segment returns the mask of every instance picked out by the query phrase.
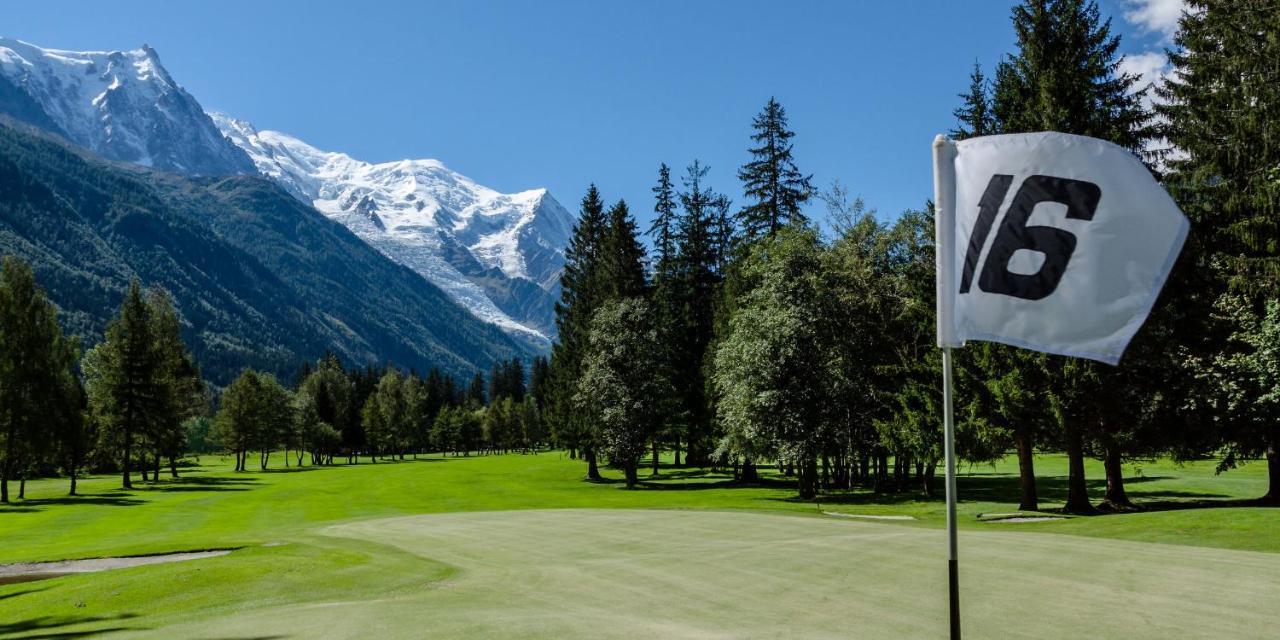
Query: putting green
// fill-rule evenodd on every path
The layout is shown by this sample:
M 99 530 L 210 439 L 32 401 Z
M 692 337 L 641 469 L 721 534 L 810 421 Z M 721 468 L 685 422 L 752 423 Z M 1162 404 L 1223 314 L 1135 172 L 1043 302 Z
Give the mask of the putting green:
M 153 637 L 548 638 L 825 638 L 945 637 L 946 618 L 944 533 L 937 529 L 837 519 L 738 512 L 634 510 L 534 510 L 427 515 L 367 520 L 326 527 L 324 536 L 400 550 L 405 557 L 441 562 L 455 569 L 443 579 L 425 575 L 420 585 L 388 596 L 353 594 L 343 600 L 269 606 L 142 632 Z M 1273 637 L 1280 619 L 1280 554 L 1168 545 L 1015 531 L 1016 525 L 993 525 L 990 530 L 962 532 L 962 597 L 967 638 L 1118 638 Z

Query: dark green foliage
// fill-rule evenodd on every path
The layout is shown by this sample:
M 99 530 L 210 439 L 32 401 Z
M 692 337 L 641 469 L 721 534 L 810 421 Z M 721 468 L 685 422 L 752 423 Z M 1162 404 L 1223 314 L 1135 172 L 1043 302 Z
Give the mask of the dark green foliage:
M 744 191 L 748 203 L 739 214 L 742 226 L 750 238 L 773 233 L 788 224 L 806 221 L 800 207 L 812 196 L 811 177 L 801 173 L 795 164 L 792 154 L 794 132 L 789 130 L 785 109 L 772 96 L 761 112 L 754 119 L 752 140 L 757 145 L 749 150 L 753 159 L 740 169 L 738 176 L 743 183 Z
M 998 133 L 996 120 L 991 112 L 991 88 L 984 75 L 980 64 L 975 62 L 968 91 L 959 95 L 963 103 L 953 113 L 958 125 L 949 134 L 952 139 L 959 140 Z
M 1170 189 L 1193 225 L 1177 278 L 1176 308 L 1182 311 L 1190 355 L 1183 360 L 1185 376 L 1203 383 L 1203 401 L 1189 407 L 1207 416 L 1201 424 L 1211 424 L 1224 447 L 1223 470 L 1254 457 L 1265 456 L 1269 467 L 1270 488 L 1265 500 L 1280 504 L 1280 424 L 1274 412 L 1276 299 L 1280 299 L 1280 143 L 1280 85 L 1277 81 L 1277 61 L 1280 57 L 1280 5 L 1268 0 L 1192 0 L 1182 18 L 1171 57 L 1174 78 L 1160 88 L 1162 133 L 1176 151 L 1165 156 Z
M 4 446 L 0 451 L 0 502 L 9 502 L 8 480 L 26 477 L 26 470 L 44 460 L 56 459 L 58 452 L 64 452 L 67 469 L 73 476 L 86 451 L 81 410 L 84 400 L 75 372 L 76 344 L 63 336 L 54 307 L 37 284 L 30 266 L 12 256 L 5 256 L 0 267 L 0 442 Z
M 0 125 L 0 251 L 27 258 L 61 313 L 65 329 L 96 343 L 132 279 L 137 278 L 168 290 L 180 312 L 182 332 L 205 376 L 223 386 L 245 365 L 291 377 L 301 364 L 333 348 L 345 361 L 363 364 L 386 359 L 424 370 L 434 364 L 452 375 L 469 375 L 495 360 L 530 354 L 494 327 L 480 322 L 420 276 L 390 261 L 339 225 L 300 203 L 268 180 L 247 176 L 219 179 L 192 179 L 102 162 L 7 120 Z

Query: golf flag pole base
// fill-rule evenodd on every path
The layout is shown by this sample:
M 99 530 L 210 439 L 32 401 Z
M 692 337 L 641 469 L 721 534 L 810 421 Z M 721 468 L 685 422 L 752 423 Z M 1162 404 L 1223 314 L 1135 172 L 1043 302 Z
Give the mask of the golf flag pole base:
M 954 440 L 954 420 L 952 398 L 953 391 L 952 374 L 952 356 L 951 347 L 943 347 L 944 442 L 946 481 L 946 516 L 949 547 L 948 566 L 950 639 L 960 640 L 961 634 L 958 571 L 957 553 L 956 490 L 956 464 Z

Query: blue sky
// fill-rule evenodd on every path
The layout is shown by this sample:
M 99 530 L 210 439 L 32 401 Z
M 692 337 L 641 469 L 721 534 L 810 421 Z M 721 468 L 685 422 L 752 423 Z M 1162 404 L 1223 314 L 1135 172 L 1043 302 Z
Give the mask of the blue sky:
M 798 162 L 823 187 L 838 179 L 886 217 L 922 204 L 931 194 L 930 140 L 953 124 L 951 115 L 975 59 L 988 67 L 1013 47 L 1008 1 L 636 2 L 416 2 L 405 0 L 322 1 L 70 2 L 46 0 L 6 5 L 3 34 L 50 48 L 109 50 L 154 46 L 168 70 L 207 107 L 291 134 L 321 148 L 375 161 L 414 157 L 433 157 L 484 184 L 507 192 L 545 186 L 572 212 L 589 182 L 596 182 L 608 199 L 626 198 L 642 222 L 650 216 L 652 187 L 659 161 L 681 169 L 696 157 L 712 167 L 711 184 L 741 202 L 736 170 L 747 158 L 750 117 L 773 95 L 789 110 Z M 1102 11 L 1112 17 L 1137 70 L 1153 70 L 1179 0 L 1102 0 Z

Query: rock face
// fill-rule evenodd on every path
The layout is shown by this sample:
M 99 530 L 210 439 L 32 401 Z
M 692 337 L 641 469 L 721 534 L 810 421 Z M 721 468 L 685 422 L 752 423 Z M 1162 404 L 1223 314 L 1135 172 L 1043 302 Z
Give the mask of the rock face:
M 256 169 L 247 155 L 221 134 L 197 101 L 168 75 L 155 51 L 149 47 L 127 52 L 79 52 L 45 49 L 17 40 L 0 37 L 0 112 L 59 135 L 103 157 L 189 175 L 213 176 L 253 173 Z
M 223 133 L 251 157 L 258 170 L 328 217 L 339 222 L 381 252 L 433 282 L 478 317 L 507 331 L 512 336 L 546 346 L 554 335 L 554 303 L 559 294 L 559 280 L 573 223 L 571 215 L 543 188 L 508 195 L 484 187 L 431 159 L 370 163 L 357 160 L 345 154 L 322 151 L 284 133 L 257 130 L 250 123 L 214 113 L 214 120 Z

